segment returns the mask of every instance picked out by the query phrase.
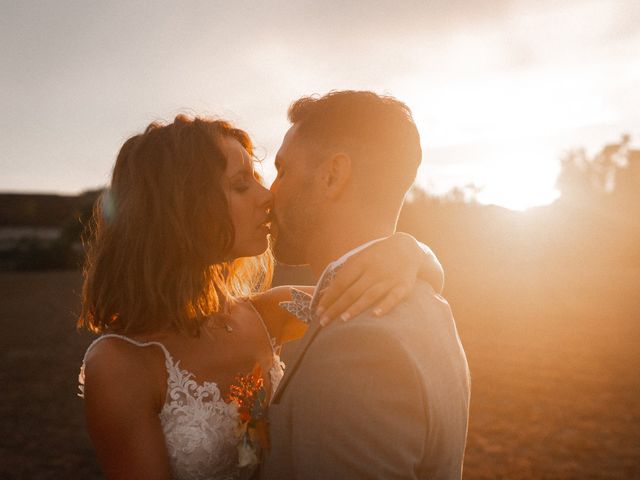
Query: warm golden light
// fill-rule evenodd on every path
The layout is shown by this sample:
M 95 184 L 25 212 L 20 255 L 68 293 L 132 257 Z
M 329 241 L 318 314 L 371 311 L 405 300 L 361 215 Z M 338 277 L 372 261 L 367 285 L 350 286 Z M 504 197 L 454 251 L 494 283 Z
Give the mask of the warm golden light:
M 608 113 L 597 98 L 589 97 L 584 85 L 579 82 L 579 71 L 567 74 L 565 83 L 557 83 L 557 77 L 550 72 L 528 72 L 508 71 L 500 74 L 490 73 L 480 75 L 468 80 L 462 79 L 442 85 L 435 91 L 424 91 L 417 80 L 403 92 L 415 115 L 423 140 L 425 167 L 417 181 L 425 185 L 442 182 L 442 172 L 446 169 L 454 187 L 471 183 L 482 189 L 477 199 L 483 203 L 493 203 L 510 209 L 519 210 L 552 202 L 558 195 L 554 187 L 559 167 L 559 160 L 566 145 L 560 145 L 555 137 L 558 131 L 607 119 Z M 460 164 L 457 175 L 451 175 L 451 163 Z M 564 104 L 565 108 L 557 110 L 559 104 Z
M 558 171 L 558 164 L 554 162 L 544 162 L 545 156 L 543 151 L 524 153 L 518 152 L 514 150 L 511 157 L 506 157 L 492 163 L 488 163 L 490 167 L 484 174 L 484 187 L 478 195 L 478 200 L 483 203 L 500 205 L 512 210 L 524 210 L 536 206 L 548 204 L 558 198 L 559 193 L 554 186 Z

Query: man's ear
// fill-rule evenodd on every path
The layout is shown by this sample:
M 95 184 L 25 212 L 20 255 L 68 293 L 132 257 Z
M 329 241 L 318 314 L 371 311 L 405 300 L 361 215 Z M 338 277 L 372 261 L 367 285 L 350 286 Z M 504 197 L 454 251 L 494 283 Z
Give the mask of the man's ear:
M 352 172 L 352 162 L 350 156 L 344 153 L 336 153 L 326 160 L 325 162 L 322 180 L 326 196 L 331 199 L 335 199 L 341 195 L 348 184 L 351 180 Z

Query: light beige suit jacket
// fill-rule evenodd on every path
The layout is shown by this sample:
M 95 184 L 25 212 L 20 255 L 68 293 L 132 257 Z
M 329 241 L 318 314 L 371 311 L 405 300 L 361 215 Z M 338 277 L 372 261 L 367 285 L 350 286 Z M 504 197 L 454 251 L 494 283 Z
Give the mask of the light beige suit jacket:
M 322 329 L 314 321 L 300 343 L 269 409 L 271 448 L 264 460 L 260 473 L 260 480 L 315 479 L 461 479 L 463 457 L 467 430 L 469 399 L 469 376 L 467 362 L 448 304 L 426 282 L 419 282 L 410 298 L 382 319 L 366 313 L 346 323 L 336 322 Z

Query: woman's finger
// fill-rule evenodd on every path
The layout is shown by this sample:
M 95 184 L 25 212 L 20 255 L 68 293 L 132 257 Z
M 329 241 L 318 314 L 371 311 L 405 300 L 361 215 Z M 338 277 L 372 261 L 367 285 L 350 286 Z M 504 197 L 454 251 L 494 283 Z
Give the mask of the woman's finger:
M 337 302 L 340 297 L 344 295 L 345 291 L 358 282 L 364 272 L 365 264 L 361 262 L 347 262 L 342 266 L 321 296 L 316 311 L 321 316 L 329 307 Z
M 391 289 L 391 285 L 385 286 L 379 282 L 376 286 L 376 280 L 368 275 L 363 275 L 353 284 L 348 288 L 331 304 L 327 306 L 323 314 L 320 315 L 322 324 L 325 324 L 345 313 L 357 302 L 366 297 L 368 303 L 367 306 L 370 307 L 383 296 L 385 292 Z
M 373 311 L 374 315 L 379 316 L 383 316 L 389 312 L 408 297 L 412 289 L 407 283 L 399 283 L 392 288 L 376 306 Z
M 339 318 L 343 321 L 347 321 L 359 315 L 363 312 L 373 307 L 377 301 L 385 295 L 385 292 L 389 291 L 389 286 L 385 284 L 378 284 L 370 289 L 356 301 L 345 311 L 341 313 Z

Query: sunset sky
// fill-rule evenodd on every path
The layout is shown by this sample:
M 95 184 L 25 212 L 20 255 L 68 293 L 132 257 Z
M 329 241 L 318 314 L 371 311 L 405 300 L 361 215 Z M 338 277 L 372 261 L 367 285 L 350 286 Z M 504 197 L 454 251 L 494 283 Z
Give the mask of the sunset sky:
M 0 191 L 32 191 L 72 193 L 105 185 L 120 144 L 155 119 L 171 119 L 180 111 L 221 116 L 249 131 L 265 161 L 263 169 L 268 182 L 275 176 L 272 161 L 287 127 L 286 108 L 298 96 L 338 89 L 368 89 L 397 96 L 411 107 L 421 133 L 425 155 L 417 183 L 436 194 L 469 182 L 481 187 L 480 201 L 518 209 L 549 202 L 555 198 L 554 182 L 562 152 L 584 146 L 591 152 L 629 132 L 637 145 L 640 135 L 640 6 L 637 0 L 500 1 L 496 0 L 316 1 L 155 2 L 125 1 L 0 1 L 0 106 Z

